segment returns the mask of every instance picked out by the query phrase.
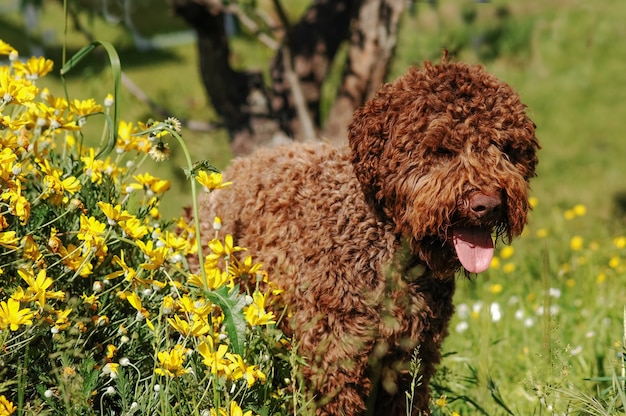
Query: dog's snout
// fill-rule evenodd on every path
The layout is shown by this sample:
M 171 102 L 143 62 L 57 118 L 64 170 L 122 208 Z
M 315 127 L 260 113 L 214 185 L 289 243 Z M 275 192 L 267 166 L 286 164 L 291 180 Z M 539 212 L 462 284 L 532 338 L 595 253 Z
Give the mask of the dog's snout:
M 480 219 L 484 219 L 496 215 L 499 211 L 502 204 L 501 198 L 497 195 L 486 195 L 482 193 L 475 193 L 470 197 L 468 205 L 472 215 Z

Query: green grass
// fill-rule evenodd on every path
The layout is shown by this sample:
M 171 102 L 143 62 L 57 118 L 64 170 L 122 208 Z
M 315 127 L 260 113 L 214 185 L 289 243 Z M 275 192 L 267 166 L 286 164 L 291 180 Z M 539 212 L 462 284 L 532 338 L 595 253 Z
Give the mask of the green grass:
M 443 47 L 459 52 L 457 59 L 480 63 L 515 87 L 520 93 L 538 127 L 537 133 L 542 145 L 537 178 L 532 182 L 533 194 L 539 202 L 524 236 L 514 243 L 515 254 L 500 262 L 514 264 L 515 270 L 494 269 L 469 281 L 460 278 L 455 300 L 460 313 L 482 302 L 482 308 L 466 318 L 459 313 L 451 324 L 440 375 L 434 384 L 437 392 L 448 396 L 448 406 L 435 410 L 446 415 L 451 408 L 463 414 L 478 414 L 474 402 L 489 415 L 506 414 L 503 403 L 516 415 L 551 414 L 550 407 L 561 414 L 585 399 L 584 393 L 606 398 L 617 397 L 622 388 L 610 393 L 612 371 L 622 374 L 618 353 L 623 352 L 623 308 L 626 301 L 626 249 L 617 247 L 612 239 L 624 234 L 626 145 L 623 135 L 626 110 L 626 74 L 622 59 L 626 54 L 626 4 L 616 0 L 593 2 L 570 0 L 551 2 L 536 0 L 524 2 L 499 2 L 474 6 L 472 1 L 462 3 L 465 8 L 477 7 L 477 19 L 471 26 L 461 21 L 458 2 L 444 1 L 436 12 L 420 1 L 417 16 L 406 16 L 391 77 L 401 74 L 409 64 L 439 59 Z M 215 120 L 197 75 L 194 45 L 189 45 L 148 52 L 136 52 L 124 32 L 95 21 L 94 34 L 119 46 L 124 71 L 152 98 L 182 118 Z M 101 97 L 112 90 L 112 82 L 103 61 L 95 59 L 69 78 L 70 93 L 80 98 Z M 197 160 L 207 158 L 221 168 L 233 157 L 223 134 L 183 132 Z M 175 151 L 172 161 L 147 170 L 174 181 L 174 188 L 164 200 L 164 215 L 177 215 L 190 200 L 181 178 L 182 155 Z M 502 36 L 493 49 L 473 48 L 467 41 L 498 30 L 495 7 L 508 4 L 511 11 Z M 235 65 L 264 67 L 271 53 L 240 40 L 235 43 Z M 59 63 L 62 31 L 58 24 L 62 12 L 54 3 L 47 3 L 39 32 L 56 31 L 50 50 Z M 0 16 L 0 37 L 26 52 L 29 44 L 19 35 L 22 22 L 16 13 Z M 124 91 L 121 102 L 124 118 L 130 121 L 148 119 L 151 111 Z M 577 204 L 584 204 L 587 214 L 566 220 L 563 213 Z M 68 45 L 74 51 L 85 43 L 81 35 L 71 34 Z M 498 303 L 502 316 L 496 323 L 489 310 L 492 303 Z M 583 237 L 582 249 L 573 251 L 569 243 L 574 236 Z M 550 306 L 559 307 L 552 319 L 537 312 Z M 59 80 L 52 80 L 50 88 L 60 92 Z M 560 297 L 546 295 L 551 288 L 560 290 Z M 460 334 L 456 327 L 464 321 L 468 328 Z M 611 415 L 611 403 L 604 403 L 602 409 Z M 590 414 L 604 414 L 599 409 Z

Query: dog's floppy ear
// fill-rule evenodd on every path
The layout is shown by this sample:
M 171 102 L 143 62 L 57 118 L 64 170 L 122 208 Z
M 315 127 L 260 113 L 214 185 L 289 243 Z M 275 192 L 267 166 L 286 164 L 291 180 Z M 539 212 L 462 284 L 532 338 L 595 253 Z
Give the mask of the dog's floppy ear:
M 352 155 L 351 159 L 355 174 L 369 203 L 375 203 L 379 198 L 380 185 L 378 175 L 380 171 L 379 167 L 380 159 L 385 146 L 386 136 L 384 131 L 388 129 L 387 110 L 385 100 L 381 99 L 382 90 L 389 89 L 391 85 L 387 84 L 377 93 L 376 97 L 372 99 L 354 113 L 353 120 L 348 129 L 348 137 Z
M 399 124 L 411 124 L 411 128 L 416 130 L 424 127 L 415 123 L 429 123 L 426 119 L 422 120 L 416 117 L 420 112 L 422 89 L 428 86 L 429 81 L 424 78 L 423 70 L 417 67 L 411 67 L 405 74 L 394 81 L 381 87 L 373 97 L 354 113 L 353 120 L 348 129 L 348 138 L 352 153 L 352 162 L 356 176 L 369 203 L 382 207 L 384 197 L 381 191 L 385 184 L 387 173 L 394 168 L 386 165 L 389 161 L 385 159 L 393 156 L 389 150 L 390 141 L 395 141 L 394 132 L 399 129 Z M 424 65 L 424 70 L 433 72 L 433 65 L 427 61 Z M 407 113 L 413 113 L 411 119 L 407 120 Z M 415 136 L 410 140 L 418 140 Z

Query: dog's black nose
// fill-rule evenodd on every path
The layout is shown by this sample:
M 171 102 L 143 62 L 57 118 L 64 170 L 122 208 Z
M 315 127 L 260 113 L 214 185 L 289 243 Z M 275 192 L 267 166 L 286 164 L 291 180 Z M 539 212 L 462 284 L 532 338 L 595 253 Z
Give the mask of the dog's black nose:
M 486 219 L 495 216 L 499 213 L 502 203 L 501 198 L 497 195 L 488 195 L 478 192 L 471 195 L 469 201 L 469 207 L 471 215 L 478 219 Z

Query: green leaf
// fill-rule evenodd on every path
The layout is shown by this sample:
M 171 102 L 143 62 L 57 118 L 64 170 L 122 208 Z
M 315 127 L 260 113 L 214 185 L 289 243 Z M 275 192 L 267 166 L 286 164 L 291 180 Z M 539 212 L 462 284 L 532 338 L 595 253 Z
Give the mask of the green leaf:
M 614 380 L 621 381 L 626 381 L 626 377 L 621 377 L 606 376 L 602 377 L 582 378 L 586 381 L 601 382 L 609 382 Z
M 62 78 L 81 61 L 95 50 L 99 46 L 103 47 L 107 54 L 111 68 L 114 82 L 114 90 L 113 94 L 114 98 L 113 111 L 112 119 L 105 115 L 105 117 L 108 127 L 108 140 L 106 146 L 95 156 L 98 158 L 102 156 L 106 156 L 115 147 L 115 140 L 118 129 L 118 113 L 122 72 L 120 58 L 115 48 L 111 43 L 104 41 L 94 41 L 82 48 L 71 57 L 63 66 L 60 70 L 60 74 Z M 68 93 L 66 89 L 66 97 L 69 103 Z
M 224 316 L 224 321 L 227 332 L 233 348 L 236 353 L 242 356 L 244 353 L 243 348 L 247 324 L 243 313 L 243 309 L 246 305 L 245 297 L 239 293 L 239 287 L 237 284 L 234 288 L 229 290 L 227 287 L 221 287 L 217 290 L 205 292 L 205 297 L 212 302 L 217 305 L 222 309 Z

